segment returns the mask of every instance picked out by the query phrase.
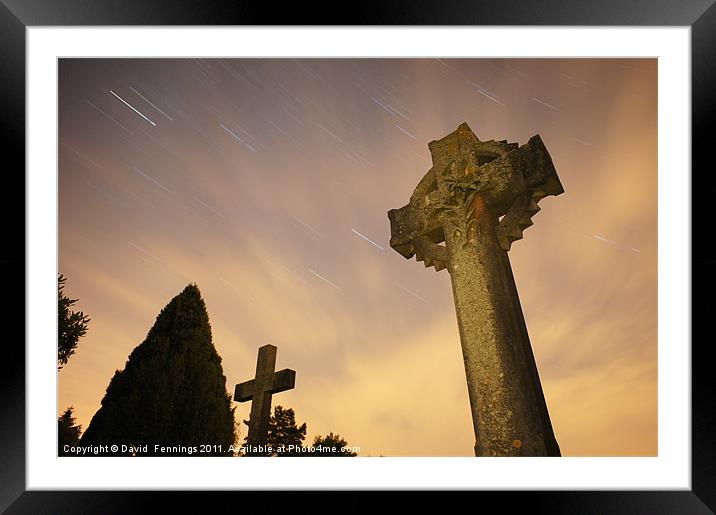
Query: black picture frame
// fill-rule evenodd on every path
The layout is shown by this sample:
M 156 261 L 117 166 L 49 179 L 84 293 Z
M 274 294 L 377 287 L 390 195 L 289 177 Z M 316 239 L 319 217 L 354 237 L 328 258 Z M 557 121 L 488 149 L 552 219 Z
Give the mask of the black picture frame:
M 708 128 L 713 125 L 716 112 L 716 7 L 713 0 L 666 1 L 624 0 L 601 3 L 593 0 L 552 0 L 511 2 L 451 0 L 413 0 L 343 3 L 312 2 L 280 3 L 236 1 L 147 0 L 0 0 L 0 101 L 2 105 L 1 122 L 5 129 L 1 144 L 6 164 L 4 178 L 9 183 L 0 206 L 4 240 L 0 252 L 7 306 L 3 316 L 5 328 L 0 389 L 2 393 L 0 435 L 0 509 L 12 513 L 123 513 L 146 512 L 148 503 L 159 500 L 163 511 L 186 509 L 189 492 L 133 492 L 25 491 L 25 332 L 20 320 L 25 320 L 25 223 L 17 220 L 25 211 L 25 157 L 25 29 L 32 26 L 173 25 L 454 25 L 691 26 L 692 134 L 692 236 L 692 262 L 692 315 L 692 342 L 668 342 L 675 345 L 692 345 L 692 491 L 511 491 L 470 493 L 481 498 L 480 502 L 495 501 L 509 512 L 519 505 L 534 513 L 716 513 L 716 428 L 713 417 L 716 382 L 709 357 L 711 332 L 704 328 L 715 281 L 716 250 L 709 250 L 708 233 L 712 198 L 702 198 L 714 191 L 714 170 Z M 225 507 L 245 505 L 256 495 L 245 492 L 193 493 L 203 503 L 207 495 L 220 495 Z M 361 499 L 352 508 L 361 508 Z M 291 492 L 280 496 L 294 498 Z

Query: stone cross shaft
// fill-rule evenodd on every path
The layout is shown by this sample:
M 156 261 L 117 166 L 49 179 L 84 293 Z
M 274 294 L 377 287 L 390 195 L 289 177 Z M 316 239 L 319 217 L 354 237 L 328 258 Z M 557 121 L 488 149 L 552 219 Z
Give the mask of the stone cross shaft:
M 249 429 L 247 439 L 248 455 L 260 455 L 263 453 L 255 451 L 258 447 L 266 445 L 272 398 L 272 394 L 294 389 L 295 383 L 295 370 L 287 369 L 275 372 L 277 350 L 276 346 L 268 344 L 259 348 L 255 378 L 251 380 L 236 385 L 235 389 L 234 400 L 240 402 L 252 401 L 249 423 Z
M 559 456 L 560 452 L 552 428 L 507 252 L 514 241 L 522 238 L 522 231 L 532 224 L 531 217 L 540 210 L 537 204 L 544 197 L 564 193 L 548 152 L 539 136 L 534 136 L 523 146 L 505 141 L 480 141 L 464 122 L 451 134 L 429 144 L 433 165 L 416 187 L 408 205 L 388 212 L 391 228 L 391 247 L 409 260 L 413 255 L 426 266 L 440 270 L 447 268 L 450 274 L 463 355 L 476 442 L 475 456 Z

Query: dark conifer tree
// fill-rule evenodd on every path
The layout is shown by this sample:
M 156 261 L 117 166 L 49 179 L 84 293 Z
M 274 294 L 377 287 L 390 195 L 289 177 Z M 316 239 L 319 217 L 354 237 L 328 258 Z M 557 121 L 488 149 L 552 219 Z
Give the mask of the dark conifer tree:
M 298 448 L 302 447 L 306 436 L 307 428 L 305 421 L 301 426 L 297 426 L 294 410 L 289 408 L 285 410 L 282 406 L 278 405 L 274 407 L 274 413 L 270 416 L 269 420 L 266 445 L 272 447 L 272 453 L 266 453 L 266 456 L 300 456 L 301 452 Z M 243 440 L 246 442 L 248 436 Z M 243 422 L 248 424 L 248 420 Z
M 358 454 L 346 448 L 349 444 L 339 435 L 331 432 L 326 436 L 316 436 L 310 449 L 304 446 L 307 430 L 307 426 L 305 422 L 298 427 L 294 410 L 277 405 L 269 420 L 267 439 L 267 444 L 273 450 L 265 456 L 284 457 L 298 456 L 317 457 L 354 457 Z
M 75 351 L 80 338 L 84 336 L 87 332 L 90 319 L 81 311 L 74 311 L 70 308 L 77 302 L 77 299 L 71 299 L 64 294 L 64 286 L 67 278 L 60 274 L 58 278 L 58 369 L 61 369 L 68 361 L 71 356 Z
M 213 344 L 208 314 L 197 285 L 189 285 L 161 311 L 144 341 L 132 351 L 123 370 L 116 372 L 108 387 L 100 408 L 94 416 L 81 439 L 81 445 L 99 444 L 118 445 L 121 453 L 121 445 L 136 446 L 148 445 L 148 453 L 138 455 L 177 456 L 233 455 L 230 446 L 235 444 L 234 409 L 227 391 L 220 358 Z M 209 444 L 213 450 L 208 454 L 189 453 L 185 448 L 196 447 Z M 166 451 L 154 450 L 156 445 L 177 449 Z
M 76 419 L 75 419 L 72 407 L 68 407 L 62 415 L 58 419 L 58 455 L 63 456 L 72 454 L 65 451 L 65 446 L 75 446 L 80 442 L 81 426 L 76 424 Z
M 331 433 L 324 437 L 320 436 L 315 437 L 312 446 L 314 450 L 308 455 L 318 457 L 354 457 L 358 454 L 347 448 L 348 444 L 340 435 Z
M 282 456 L 292 456 L 301 455 L 298 448 L 302 446 L 306 435 L 307 427 L 305 421 L 301 426 L 297 426 L 294 409 L 285 409 L 281 406 L 275 406 L 274 413 L 270 418 L 268 427 L 267 444 L 278 450 L 275 455 Z
M 58 277 L 58 347 L 57 362 L 58 370 L 62 369 L 69 359 L 75 352 L 80 338 L 87 333 L 90 318 L 80 311 L 72 311 L 72 307 L 78 299 L 71 299 L 65 295 L 64 290 L 66 279 L 61 273 Z M 73 408 L 69 407 L 58 419 L 58 456 L 67 455 L 64 451 L 65 445 L 76 445 L 79 441 L 82 426 L 76 425 Z

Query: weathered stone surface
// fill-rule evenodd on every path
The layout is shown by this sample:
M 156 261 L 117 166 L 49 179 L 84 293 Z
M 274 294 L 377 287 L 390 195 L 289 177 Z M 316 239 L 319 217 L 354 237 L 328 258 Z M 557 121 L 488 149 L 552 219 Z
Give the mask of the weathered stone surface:
M 475 452 L 477 456 L 560 456 L 549 417 L 507 253 L 512 243 L 522 237 L 522 231 L 532 224 L 531 217 L 540 210 L 537 203 L 545 196 L 562 194 L 563 190 L 549 155 L 538 135 L 522 146 L 504 141 L 479 141 L 467 124 L 463 123 L 453 133 L 429 144 L 433 165 L 417 186 L 407 205 L 388 212 L 391 225 L 391 246 L 408 260 L 414 255 L 427 266 L 435 266 L 436 270 L 447 268 L 451 277 L 476 439 Z
M 234 401 L 241 402 L 252 401 L 247 440 L 248 455 L 262 454 L 252 450 L 266 445 L 272 398 L 272 394 L 292 389 L 295 385 L 295 371 L 288 368 L 274 373 L 276 360 L 277 348 L 271 344 L 260 347 L 259 350 L 255 378 L 235 386 Z

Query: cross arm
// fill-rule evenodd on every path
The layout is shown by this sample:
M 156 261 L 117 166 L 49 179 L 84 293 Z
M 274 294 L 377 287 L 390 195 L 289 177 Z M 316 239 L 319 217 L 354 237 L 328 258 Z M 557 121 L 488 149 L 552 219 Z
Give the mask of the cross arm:
M 462 124 L 452 134 L 428 144 L 434 164 L 417 185 L 406 206 L 388 211 L 391 230 L 390 246 L 406 258 L 416 257 L 417 261 L 423 261 L 426 267 L 433 266 L 439 271 L 448 265 L 448 250 L 442 243 L 445 239 L 445 223 L 463 223 L 469 215 L 474 195 L 478 194 L 499 220 L 496 230 L 501 248 L 508 251 L 512 242 L 521 238 L 524 230 L 532 224 L 531 218 L 539 209 L 537 203 L 544 197 L 564 193 L 549 153 L 538 134 L 523 145 L 501 141 L 479 141 L 467 124 Z
M 251 400 L 253 396 L 255 388 L 255 382 L 253 379 L 236 385 L 235 390 L 234 396 L 234 400 L 238 402 L 245 402 Z
M 274 373 L 271 388 L 267 390 L 270 393 L 277 393 L 292 389 L 294 389 L 296 372 L 290 369 L 285 369 Z
M 388 212 L 391 228 L 390 246 L 409 260 L 415 254 L 417 261 L 423 261 L 426 267 L 433 266 L 439 271 L 447 266 L 448 258 L 446 247 L 438 245 L 444 241 L 443 220 L 439 212 L 432 207 L 441 204 L 443 194 L 436 189 L 435 171 L 431 168 L 417 186 L 408 204 L 398 209 L 393 209 Z
M 391 228 L 391 246 L 405 257 L 411 258 L 415 250 L 410 248 L 410 244 L 414 240 L 427 234 L 442 232 L 442 219 L 438 216 L 430 216 L 430 206 L 438 192 L 434 190 L 421 196 L 412 195 L 410 203 L 398 209 L 392 209 L 388 212 Z

